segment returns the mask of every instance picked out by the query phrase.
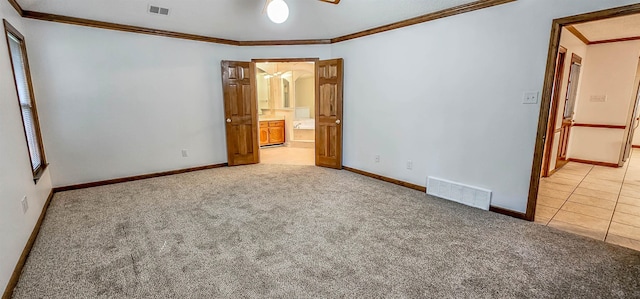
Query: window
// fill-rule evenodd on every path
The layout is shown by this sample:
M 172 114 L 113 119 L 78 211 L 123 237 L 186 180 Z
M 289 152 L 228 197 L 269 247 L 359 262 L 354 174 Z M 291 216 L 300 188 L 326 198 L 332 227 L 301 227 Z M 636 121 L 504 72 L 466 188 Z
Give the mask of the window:
M 34 179 L 38 179 L 44 170 L 46 164 L 42 140 L 37 115 L 35 99 L 33 95 L 33 89 L 29 69 L 24 38 L 18 31 L 5 20 L 4 21 L 5 30 L 14 77 L 15 84 L 17 91 L 18 100 L 22 118 Z

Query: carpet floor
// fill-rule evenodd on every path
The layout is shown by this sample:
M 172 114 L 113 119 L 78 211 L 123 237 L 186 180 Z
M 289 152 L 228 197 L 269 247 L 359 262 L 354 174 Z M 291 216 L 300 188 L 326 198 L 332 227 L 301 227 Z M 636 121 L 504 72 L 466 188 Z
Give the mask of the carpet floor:
M 310 166 L 255 165 L 209 170 L 60 193 L 55 195 L 14 293 L 14 298 L 95 298 L 152 297 L 175 298 L 274 297 L 284 298 L 341 297 L 532 298 L 640 298 L 640 252 L 497 214 L 471 208 L 429 196 L 423 193 L 348 172 Z

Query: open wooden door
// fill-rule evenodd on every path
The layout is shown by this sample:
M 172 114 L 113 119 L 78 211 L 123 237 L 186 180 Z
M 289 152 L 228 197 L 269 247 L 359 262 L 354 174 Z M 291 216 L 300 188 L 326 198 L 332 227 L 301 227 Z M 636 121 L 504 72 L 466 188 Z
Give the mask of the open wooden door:
M 560 96 L 562 81 L 564 74 L 564 67 L 567 50 L 563 47 L 560 47 L 556 63 L 556 69 L 554 79 L 551 104 L 547 128 L 547 132 L 545 136 L 545 148 L 543 156 L 543 161 L 541 173 L 541 177 L 548 177 L 551 171 L 551 161 L 558 113 L 560 102 Z
M 222 69 L 222 74 L 225 112 L 228 161 L 229 166 L 252 164 L 259 163 L 258 127 L 257 114 L 257 104 L 254 91 L 255 89 L 255 81 L 253 68 L 250 62 L 222 61 L 221 65 Z
M 573 53 L 572 58 L 565 102 L 562 125 L 561 126 L 558 154 L 555 168 L 559 169 L 569 162 L 567 156 L 569 139 L 574 120 L 574 112 L 576 103 L 579 80 L 581 69 L 582 58 Z
M 343 100 L 343 59 L 332 59 L 334 60 L 318 61 L 315 68 L 316 78 L 316 124 L 315 128 L 316 132 L 316 141 L 315 162 L 317 166 L 342 169 L 342 132 Z

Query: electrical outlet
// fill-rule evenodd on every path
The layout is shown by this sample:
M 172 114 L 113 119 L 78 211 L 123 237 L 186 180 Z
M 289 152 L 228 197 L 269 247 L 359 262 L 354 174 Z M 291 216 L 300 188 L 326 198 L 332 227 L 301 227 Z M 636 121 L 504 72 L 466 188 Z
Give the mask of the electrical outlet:
M 374 159 L 375 163 L 379 163 L 380 161 L 380 155 L 375 155 Z
M 188 157 L 188 153 L 187 149 L 182 149 L 182 157 Z
M 539 93 L 537 92 L 525 92 L 523 98 L 523 104 L 536 104 L 538 103 L 538 99 Z
M 28 209 L 28 201 L 26 196 L 24 196 L 21 201 L 22 209 L 23 210 L 23 214 L 27 214 L 26 213 Z
M 406 166 L 406 167 L 408 170 L 412 170 L 413 166 L 413 164 L 412 160 L 408 160 Z

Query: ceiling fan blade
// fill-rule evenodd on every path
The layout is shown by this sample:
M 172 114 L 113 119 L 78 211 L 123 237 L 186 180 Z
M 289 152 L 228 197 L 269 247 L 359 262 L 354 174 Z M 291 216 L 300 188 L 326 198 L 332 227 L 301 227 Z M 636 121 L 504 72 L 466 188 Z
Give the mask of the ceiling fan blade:
M 340 0 L 318 0 L 321 1 L 334 4 L 339 4 Z

